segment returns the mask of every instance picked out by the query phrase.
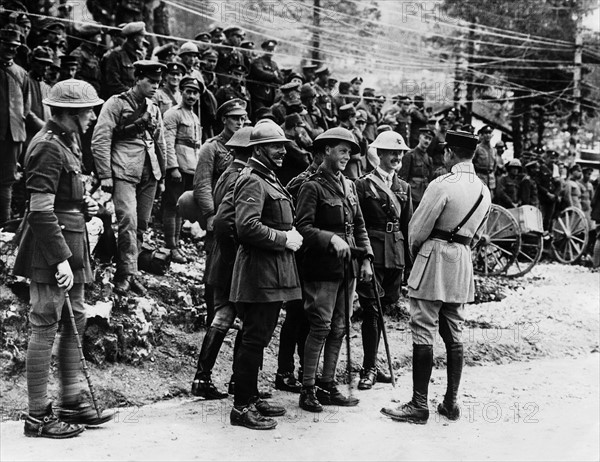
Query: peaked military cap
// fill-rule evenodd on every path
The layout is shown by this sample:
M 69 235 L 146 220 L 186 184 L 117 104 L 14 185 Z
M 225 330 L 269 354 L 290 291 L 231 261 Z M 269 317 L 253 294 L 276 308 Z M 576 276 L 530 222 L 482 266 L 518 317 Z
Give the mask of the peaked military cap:
M 53 60 L 52 58 L 53 54 L 52 50 L 48 47 L 44 46 L 37 46 L 32 50 L 31 55 L 31 59 L 35 61 L 43 62 L 49 64 L 53 64 Z
M 275 40 L 266 40 L 261 44 L 261 48 L 265 49 L 269 48 L 273 48 L 278 45 L 278 42 Z
M 21 45 L 20 39 L 22 35 L 20 31 L 15 27 L 16 28 L 6 27 L 0 29 L 0 41 L 14 45 Z
M 352 84 L 358 83 L 362 84 L 363 82 L 363 81 L 362 77 L 355 77 L 349 82 Z
M 184 75 L 187 73 L 187 68 L 184 64 L 177 62 L 169 62 L 165 64 L 167 69 L 166 68 L 166 73 L 170 74 L 179 72 L 180 73 Z
M 492 127 L 491 127 L 488 125 L 484 125 L 483 127 L 479 129 L 477 133 L 480 134 L 488 133 L 492 133 L 493 131 Z
M 315 70 L 319 67 L 315 64 L 306 64 L 302 66 L 303 71 L 304 70 Z
M 230 116 L 236 116 L 247 115 L 246 108 L 246 102 L 241 99 L 238 98 L 227 101 L 220 106 L 217 110 L 216 118 L 219 120 L 223 117 Z
M 204 59 L 204 57 L 212 56 L 218 58 L 218 52 L 211 48 L 207 48 L 209 49 L 204 50 L 201 55 Z
M 149 60 L 139 60 L 133 63 L 135 69 L 140 75 L 144 77 L 148 77 L 155 80 L 160 80 L 167 68 L 167 66 L 161 63 L 155 61 Z
M 174 54 L 175 45 L 172 43 L 167 43 L 165 44 L 160 46 L 155 49 L 154 53 L 159 59 L 163 57 L 165 57 L 170 54 Z
M 252 41 L 243 41 L 240 46 L 241 48 L 248 49 L 254 49 L 255 47 L 255 43 Z
M 315 70 L 315 74 L 319 75 L 320 74 L 330 74 L 330 71 L 327 66 L 322 66 Z
M 78 58 L 75 56 L 64 55 L 60 57 L 60 64 L 61 68 L 65 68 L 74 65 L 78 65 Z
M 300 91 L 301 84 L 297 82 L 289 82 L 285 84 L 280 86 L 280 90 L 285 93 L 286 93 L 293 90 Z
M 245 34 L 243 30 L 238 26 L 232 26 L 230 27 L 229 27 L 224 30 L 223 31 L 226 36 L 226 37 L 230 37 L 231 35 L 238 34 L 244 36 Z
M 186 88 L 192 88 L 196 90 L 201 93 L 203 93 L 205 88 L 204 84 L 198 79 L 194 77 L 188 76 L 182 78 L 179 85 L 179 89 L 182 91 Z
M 247 69 L 244 65 L 240 64 L 234 64 L 230 66 L 229 73 L 232 74 L 234 73 L 247 74 L 248 70 Z
M 211 34 L 208 32 L 200 32 L 193 38 L 197 41 L 200 41 L 209 42 L 211 37 Z
M 435 134 L 434 130 L 431 129 L 426 127 L 422 127 L 424 128 L 420 128 L 419 131 L 420 134 L 427 134 L 433 137 Z
M 122 28 L 121 33 L 124 37 L 129 37 L 134 35 L 141 34 L 145 35 L 146 33 L 145 23 L 142 21 L 135 22 L 129 23 Z
M 340 106 L 339 108 L 339 112 L 341 113 L 356 114 L 356 110 L 355 106 L 351 103 L 350 103 Z
M 456 147 L 463 148 L 474 151 L 478 143 L 478 137 L 468 132 L 460 131 L 453 131 L 449 130 L 446 135 L 445 141 L 449 147 Z
M 90 22 L 91 23 L 86 23 L 81 25 L 78 29 L 79 34 L 84 37 L 88 37 L 96 35 L 101 33 L 102 32 L 102 28 L 101 24 Z

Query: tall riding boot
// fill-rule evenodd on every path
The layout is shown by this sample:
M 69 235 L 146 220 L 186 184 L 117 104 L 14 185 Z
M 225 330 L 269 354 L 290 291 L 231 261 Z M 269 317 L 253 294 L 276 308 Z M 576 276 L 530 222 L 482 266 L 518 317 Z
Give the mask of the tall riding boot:
M 229 395 L 219 391 L 212 382 L 211 375 L 217 357 L 226 334 L 223 332 L 213 327 L 209 327 L 205 335 L 199 357 L 196 374 L 192 386 L 191 393 L 196 396 L 201 396 L 208 400 L 213 399 L 223 399 Z
M 463 362 L 463 343 L 446 343 L 447 357 L 447 389 L 443 403 L 438 404 L 438 413 L 444 416 L 451 420 L 458 420 L 460 416 L 460 409 L 456 402 L 457 396 L 462 374 Z
M 429 418 L 428 399 L 428 387 L 433 366 L 433 345 L 421 345 L 413 344 L 413 396 L 411 401 L 395 409 L 389 408 L 382 408 L 381 411 L 384 415 L 388 416 L 397 421 L 421 424 L 425 424 Z

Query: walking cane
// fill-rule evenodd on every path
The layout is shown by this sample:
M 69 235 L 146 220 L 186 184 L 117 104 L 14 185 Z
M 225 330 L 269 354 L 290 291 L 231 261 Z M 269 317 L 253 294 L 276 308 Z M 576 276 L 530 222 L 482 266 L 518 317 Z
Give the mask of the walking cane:
M 344 258 L 344 291 L 345 313 L 345 333 L 347 360 L 347 369 L 348 391 L 350 396 L 352 396 L 352 373 L 351 350 L 350 327 L 350 306 L 348 282 L 349 282 L 349 261 Z
M 73 310 L 70 299 L 69 292 L 65 289 L 65 301 L 68 309 L 72 327 L 77 341 L 77 344 L 81 362 L 85 377 L 87 381 L 92 399 L 94 407 L 96 411 L 98 418 L 102 418 L 102 416 L 98 406 L 97 401 L 85 358 L 83 352 L 82 346 L 75 320 Z
M 375 296 L 378 313 L 378 322 L 382 332 L 388 365 L 391 378 L 392 385 L 395 389 L 396 383 L 391 358 L 391 354 L 384 320 L 382 307 L 377 284 L 377 280 L 374 266 L 372 261 L 369 259 L 371 270 L 373 275 L 372 279 L 373 289 Z M 351 249 L 351 253 L 354 258 L 361 259 L 366 257 L 366 253 L 363 249 L 352 247 Z

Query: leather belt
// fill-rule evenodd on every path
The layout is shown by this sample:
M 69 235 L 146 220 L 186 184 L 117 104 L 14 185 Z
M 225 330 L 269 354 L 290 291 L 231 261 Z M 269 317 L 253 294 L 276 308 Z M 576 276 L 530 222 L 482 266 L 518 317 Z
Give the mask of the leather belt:
M 429 238 L 436 238 L 444 240 L 450 243 L 454 243 L 462 244 L 467 246 L 471 244 L 472 239 L 471 237 L 455 234 L 451 232 L 438 229 L 434 229 L 430 234 Z
M 377 231 L 383 231 L 387 233 L 399 232 L 400 230 L 400 223 L 398 222 L 386 222 L 388 223 L 383 223 L 372 226 L 369 227 L 369 229 Z
M 495 170 L 491 169 L 475 168 L 476 173 L 485 174 L 490 174 L 494 172 L 494 171 Z
M 199 143 L 196 142 L 190 139 L 178 139 L 175 141 L 175 145 L 181 145 L 196 149 L 200 147 Z

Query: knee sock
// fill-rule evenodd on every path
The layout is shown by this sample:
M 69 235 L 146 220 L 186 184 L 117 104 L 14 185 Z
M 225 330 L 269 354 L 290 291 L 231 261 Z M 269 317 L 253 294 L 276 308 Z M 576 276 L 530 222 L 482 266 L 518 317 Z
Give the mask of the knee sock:
M 27 382 L 29 406 L 29 413 L 33 416 L 41 416 L 45 415 L 48 404 L 47 390 L 50 364 L 53 343 L 58 327 L 58 323 L 45 327 L 40 327 L 32 326 L 32 330 L 28 345 L 26 364 Z

